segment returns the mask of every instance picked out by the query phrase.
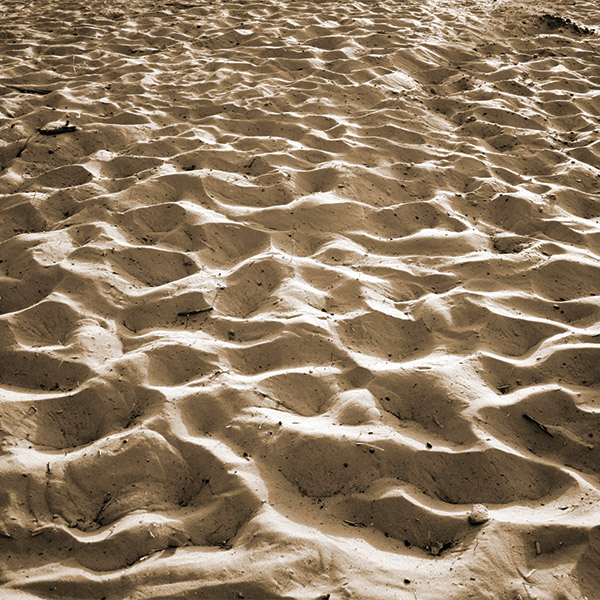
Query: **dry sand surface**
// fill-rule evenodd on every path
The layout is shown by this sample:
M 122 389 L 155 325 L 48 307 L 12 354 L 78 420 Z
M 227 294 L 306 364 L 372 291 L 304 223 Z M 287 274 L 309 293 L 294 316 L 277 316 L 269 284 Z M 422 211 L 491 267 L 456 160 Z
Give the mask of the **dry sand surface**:
M 274 0 L 3 1 L 0 8 L 0 598 L 7 599 L 239 598 L 429 600 L 598 600 L 600 596 L 600 9 L 595 1 L 424 0 L 349 2 Z

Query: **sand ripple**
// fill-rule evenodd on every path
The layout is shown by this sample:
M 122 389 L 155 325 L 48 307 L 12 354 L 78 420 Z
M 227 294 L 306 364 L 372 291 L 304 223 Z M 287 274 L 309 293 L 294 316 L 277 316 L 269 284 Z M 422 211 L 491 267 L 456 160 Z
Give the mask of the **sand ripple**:
M 597 599 L 600 576 L 600 432 L 600 238 L 599 45 L 600 14 L 592 2 L 453 0 L 360 2 L 268 1 L 7 2 L 0 9 L 0 388 L 2 596 L 10 598 L 404 598 Z

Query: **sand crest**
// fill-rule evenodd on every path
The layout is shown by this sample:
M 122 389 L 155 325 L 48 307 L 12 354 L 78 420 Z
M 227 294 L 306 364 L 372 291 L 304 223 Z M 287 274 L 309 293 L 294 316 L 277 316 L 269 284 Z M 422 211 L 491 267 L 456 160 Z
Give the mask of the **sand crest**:
M 600 597 L 600 344 L 600 10 L 590 1 L 426 0 L 367 2 L 214 0 L 6 1 L 0 8 L 0 597 L 13 599 L 56 598 L 97 599 L 194 598 L 595 600 Z

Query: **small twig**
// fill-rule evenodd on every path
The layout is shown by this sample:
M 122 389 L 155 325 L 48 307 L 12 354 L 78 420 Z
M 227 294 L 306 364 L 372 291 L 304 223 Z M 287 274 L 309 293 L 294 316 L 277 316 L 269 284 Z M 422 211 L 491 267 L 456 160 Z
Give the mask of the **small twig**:
M 98 512 L 94 518 L 93 521 L 100 524 L 106 510 L 109 505 L 113 502 L 114 498 L 109 492 L 105 497 L 101 506 Z
M 42 526 L 32 531 L 31 532 L 31 537 L 35 537 L 42 534 L 50 528 L 47 526 Z
M 188 317 L 212 311 L 214 307 L 208 307 L 206 308 L 201 309 L 186 311 L 179 312 L 178 311 L 177 316 L 182 317 Z
M 212 536 L 218 532 L 218 531 L 224 527 L 225 523 L 221 523 L 213 532 L 211 532 L 210 536 Z
M 125 328 L 134 333 L 137 333 L 137 330 L 132 328 L 127 325 L 125 321 L 122 322 L 122 323 Z
M 20 158 L 27 147 L 28 143 L 32 136 L 29 136 L 26 140 L 12 143 L 7 146 L 0 148 L 0 156 L 2 160 L 2 164 L 0 164 L 0 172 L 6 169 L 15 158 Z
M 382 448 L 373 444 L 366 443 L 362 442 L 355 442 L 355 445 L 358 446 L 364 446 L 374 450 L 378 450 L 383 452 L 386 451 Z
M 532 423 L 538 427 L 542 432 L 551 437 L 554 437 L 552 433 L 549 431 L 547 427 L 526 413 L 523 413 L 522 417 L 526 420 Z
M 54 91 L 52 90 L 40 88 L 34 88 L 22 87 L 14 85 L 7 84 L 3 84 L 4 86 L 24 94 L 48 95 Z
M 64 125 L 41 128 L 37 130 L 40 134 L 48 136 L 57 135 L 65 133 L 75 132 L 78 128 L 74 125 L 70 125 L 68 119 Z
M 24 142 L 20 149 L 17 152 L 15 156 L 15 158 L 20 158 L 22 154 L 25 150 L 27 147 L 28 143 L 30 140 L 32 136 L 29 136 Z
M 348 525 L 354 527 L 366 527 L 366 525 L 364 523 L 360 522 L 353 522 L 348 520 L 344 520 L 343 522 Z

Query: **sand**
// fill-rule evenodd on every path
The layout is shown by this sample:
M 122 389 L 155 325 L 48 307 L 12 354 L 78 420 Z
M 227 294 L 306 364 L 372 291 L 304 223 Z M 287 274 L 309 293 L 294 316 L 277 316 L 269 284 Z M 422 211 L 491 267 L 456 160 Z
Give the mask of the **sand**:
M 600 596 L 600 94 L 600 9 L 590 0 L 401 0 L 373 2 L 199 0 L 3 1 L 0 12 L 0 597 L 8 599 L 239 598 L 429 600 L 597 600 Z

